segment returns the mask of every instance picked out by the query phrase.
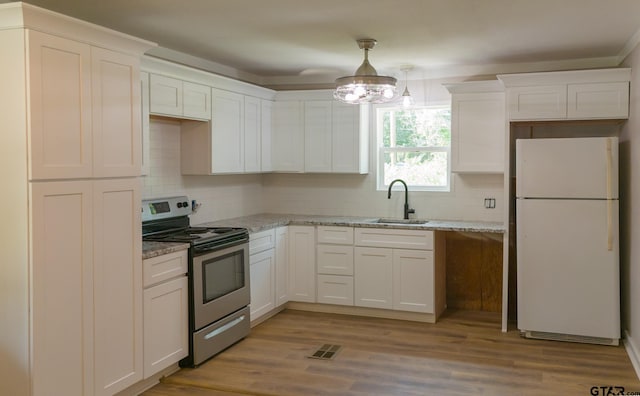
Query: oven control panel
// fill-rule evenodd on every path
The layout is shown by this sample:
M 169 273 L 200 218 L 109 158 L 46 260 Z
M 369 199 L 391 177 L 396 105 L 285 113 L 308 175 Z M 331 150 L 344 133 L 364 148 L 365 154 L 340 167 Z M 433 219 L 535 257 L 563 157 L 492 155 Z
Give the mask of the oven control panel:
M 187 196 L 177 196 L 176 197 L 172 197 L 144 200 L 142 202 L 142 221 L 155 220 L 188 215 L 192 213 L 191 204 Z

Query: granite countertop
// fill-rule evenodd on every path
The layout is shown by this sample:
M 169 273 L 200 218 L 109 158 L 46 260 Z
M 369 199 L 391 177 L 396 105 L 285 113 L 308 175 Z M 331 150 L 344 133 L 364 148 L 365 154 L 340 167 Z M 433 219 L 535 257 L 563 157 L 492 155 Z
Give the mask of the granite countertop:
M 273 214 L 259 214 L 220 220 L 199 224 L 199 226 L 221 226 L 246 228 L 252 233 L 287 225 L 319 225 L 398 229 L 407 229 L 428 230 L 474 232 L 497 233 L 503 234 L 505 230 L 504 224 L 500 222 L 480 222 L 437 220 L 431 220 L 418 224 L 377 223 L 378 217 L 325 216 L 319 215 Z
M 190 245 L 188 243 L 174 242 L 165 242 L 147 241 L 143 241 L 142 250 L 142 256 L 143 260 L 158 256 L 175 252 L 188 249 Z
M 254 233 L 286 225 L 317 225 L 396 229 L 409 229 L 443 231 L 478 232 L 503 234 L 505 230 L 504 224 L 499 222 L 480 222 L 437 220 L 430 220 L 424 223 L 418 224 L 377 223 L 378 217 L 333 216 L 313 215 L 281 214 L 257 214 L 197 224 L 197 226 L 239 227 L 248 229 L 250 233 Z M 188 249 L 190 244 L 184 243 L 160 242 L 149 242 L 143 241 L 143 259 L 149 258 L 182 250 Z

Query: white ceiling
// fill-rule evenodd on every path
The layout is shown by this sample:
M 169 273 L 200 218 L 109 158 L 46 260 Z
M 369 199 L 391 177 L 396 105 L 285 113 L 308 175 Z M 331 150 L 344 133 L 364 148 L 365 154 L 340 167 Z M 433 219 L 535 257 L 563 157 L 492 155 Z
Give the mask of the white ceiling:
M 191 64 L 267 86 L 332 83 L 336 77 L 352 74 L 362 61 L 362 52 L 354 41 L 359 38 L 375 38 L 379 43 L 370 54 L 370 61 L 380 74 L 404 77 L 401 68 L 405 65 L 415 66 L 409 78 L 488 75 L 507 72 L 538 71 L 617 66 L 640 38 L 640 0 L 287 0 L 30 0 L 29 3 L 111 28 L 158 43 L 160 48 L 151 51 L 154 55 Z

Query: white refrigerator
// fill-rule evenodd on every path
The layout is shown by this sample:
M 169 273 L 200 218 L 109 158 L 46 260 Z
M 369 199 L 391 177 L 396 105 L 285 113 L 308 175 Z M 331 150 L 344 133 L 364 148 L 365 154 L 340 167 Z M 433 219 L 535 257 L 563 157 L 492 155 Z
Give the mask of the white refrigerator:
M 620 337 L 618 161 L 618 141 L 615 137 L 595 138 L 516 139 L 516 202 L 518 327 L 525 337 L 614 345 L 618 345 Z

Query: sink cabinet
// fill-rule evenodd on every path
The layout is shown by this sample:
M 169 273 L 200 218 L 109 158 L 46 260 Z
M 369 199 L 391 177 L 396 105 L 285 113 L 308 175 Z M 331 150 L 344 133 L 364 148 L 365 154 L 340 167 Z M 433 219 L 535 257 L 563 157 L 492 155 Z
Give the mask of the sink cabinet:
M 440 282 L 436 282 L 436 277 L 443 277 L 443 268 L 436 268 L 434 260 L 434 232 L 425 230 L 385 229 L 370 228 L 355 228 L 355 306 L 389 309 L 432 314 L 438 316 L 444 309 L 444 289 Z

